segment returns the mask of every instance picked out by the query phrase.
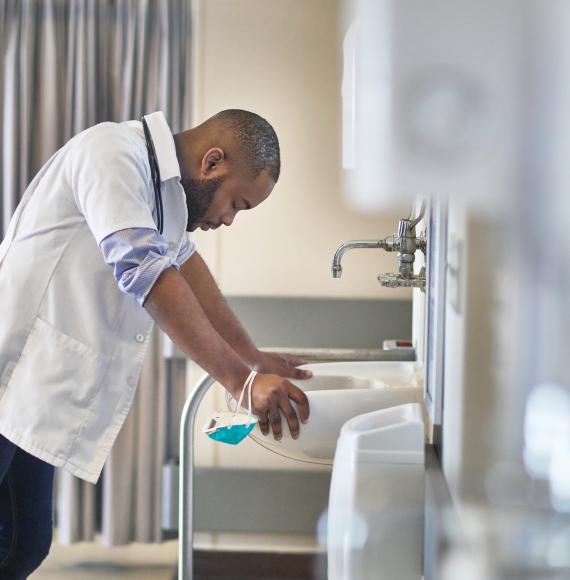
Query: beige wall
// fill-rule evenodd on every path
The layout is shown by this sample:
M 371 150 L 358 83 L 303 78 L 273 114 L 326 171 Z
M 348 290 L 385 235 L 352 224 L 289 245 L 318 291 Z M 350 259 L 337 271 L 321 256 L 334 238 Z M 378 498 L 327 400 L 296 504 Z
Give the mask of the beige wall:
M 196 232 L 195 241 L 227 295 L 395 298 L 409 297 L 405 290 L 382 289 L 376 280 L 377 273 L 396 270 L 395 257 L 375 250 L 362 250 L 351 253 L 345 259 L 345 276 L 335 281 L 330 277 L 330 263 L 335 249 L 343 241 L 356 238 L 378 238 L 392 233 L 396 225 L 395 216 L 364 216 L 347 209 L 342 200 L 340 146 L 342 44 L 338 27 L 339 3 L 335 0 L 196 0 L 194 119 L 197 123 L 224 108 L 245 108 L 261 114 L 273 124 L 280 139 L 282 154 L 282 176 L 270 198 L 254 211 L 240 214 L 232 227 L 216 232 Z

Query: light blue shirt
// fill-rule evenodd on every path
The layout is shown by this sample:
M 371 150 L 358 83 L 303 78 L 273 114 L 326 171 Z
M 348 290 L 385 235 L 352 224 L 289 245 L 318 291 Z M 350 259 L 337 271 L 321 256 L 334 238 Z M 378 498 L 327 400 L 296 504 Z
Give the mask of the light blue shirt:
M 151 289 L 162 272 L 169 267 L 179 268 L 196 250 L 194 243 L 186 238 L 181 247 L 176 258 L 168 256 L 168 244 L 158 231 L 148 228 L 132 228 L 118 231 L 101 240 L 100 247 L 106 263 L 113 267 L 115 278 L 121 291 L 136 299 L 139 304 L 143 305 Z

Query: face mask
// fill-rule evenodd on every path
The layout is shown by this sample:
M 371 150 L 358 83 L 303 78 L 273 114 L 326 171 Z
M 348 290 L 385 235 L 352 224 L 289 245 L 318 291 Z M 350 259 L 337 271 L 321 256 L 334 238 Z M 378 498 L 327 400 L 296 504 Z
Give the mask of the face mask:
M 252 397 L 251 392 L 254 379 L 258 373 L 252 370 L 244 384 L 235 412 L 218 412 L 209 419 L 203 430 L 210 438 L 216 441 L 234 445 L 239 444 L 254 428 L 259 419 L 252 415 Z M 248 392 L 248 414 L 238 412 L 241 406 L 246 389 Z

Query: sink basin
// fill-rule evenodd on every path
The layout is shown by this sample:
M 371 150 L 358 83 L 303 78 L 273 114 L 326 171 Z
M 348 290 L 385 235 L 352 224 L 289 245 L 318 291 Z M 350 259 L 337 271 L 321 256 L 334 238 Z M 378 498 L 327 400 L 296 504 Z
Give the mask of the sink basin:
M 250 437 L 266 448 L 281 455 L 297 460 L 321 464 L 332 464 L 337 441 L 342 427 L 349 419 L 361 414 L 408 403 L 421 402 L 423 398 L 423 384 L 418 364 L 413 362 L 392 362 L 369 361 L 310 364 L 303 367 L 313 371 L 314 377 L 307 381 L 291 381 L 305 391 L 309 401 L 311 411 L 309 422 L 301 426 L 300 437 L 296 440 L 291 437 L 285 418 L 282 416 L 283 436 L 281 441 L 276 441 L 272 435 L 264 436 L 258 426 L 251 432 Z

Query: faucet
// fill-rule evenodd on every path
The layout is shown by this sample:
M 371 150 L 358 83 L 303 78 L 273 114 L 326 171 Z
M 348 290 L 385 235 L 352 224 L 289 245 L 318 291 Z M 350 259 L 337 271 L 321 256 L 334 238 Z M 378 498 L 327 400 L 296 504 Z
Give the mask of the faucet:
M 333 278 L 340 278 L 342 275 L 342 268 L 341 261 L 345 253 L 350 250 L 357 248 L 379 248 L 388 251 L 393 251 L 390 247 L 387 237 L 386 239 L 374 240 L 354 240 L 341 244 L 335 253 L 331 270 Z
M 418 217 L 412 218 L 413 209 L 408 218 L 399 220 L 397 233 L 383 239 L 373 240 L 354 240 L 341 244 L 335 253 L 332 264 L 331 270 L 333 278 L 340 278 L 342 274 L 342 267 L 341 262 L 344 255 L 347 251 L 357 248 L 378 248 L 390 252 L 398 252 L 399 273 L 388 273 L 379 275 L 378 280 L 383 287 L 416 287 L 424 291 L 426 282 L 425 269 L 423 267 L 418 275 L 414 275 L 413 270 L 416 250 L 421 250 L 425 256 L 427 243 L 425 236 L 417 237 L 415 227 L 425 215 L 425 200 L 421 206 Z

